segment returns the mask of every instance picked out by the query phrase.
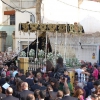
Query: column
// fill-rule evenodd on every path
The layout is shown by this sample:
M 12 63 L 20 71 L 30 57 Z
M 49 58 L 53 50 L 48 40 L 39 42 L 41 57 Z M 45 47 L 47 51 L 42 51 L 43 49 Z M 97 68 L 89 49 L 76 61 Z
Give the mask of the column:
M 15 49 L 15 32 L 14 30 L 12 34 L 13 42 L 13 52 Z
M 3 52 L 6 50 L 6 39 L 7 35 L 6 31 L 0 31 L 0 51 Z

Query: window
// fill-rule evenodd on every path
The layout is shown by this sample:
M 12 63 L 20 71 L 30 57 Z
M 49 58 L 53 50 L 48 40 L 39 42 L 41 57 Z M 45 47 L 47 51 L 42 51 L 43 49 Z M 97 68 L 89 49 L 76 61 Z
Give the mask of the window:
M 15 15 L 10 15 L 10 25 L 15 25 Z
M 35 19 L 34 15 L 30 15 L 30 22 L 35 23 Z

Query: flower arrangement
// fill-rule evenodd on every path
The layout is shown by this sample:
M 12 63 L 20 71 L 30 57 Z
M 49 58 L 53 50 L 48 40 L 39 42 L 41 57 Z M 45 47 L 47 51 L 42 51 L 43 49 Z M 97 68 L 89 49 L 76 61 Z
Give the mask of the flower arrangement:
M 35 55 L 35 51 L 36 50 L 32 49 L 29 51 L 29 57 L 34 57 Z
M 68 58 L 70 59 L 66 59 L 66 65 L 69 67 L 76 67 L 80 66 L 79 60 L 76 58 Z
M 20 53 L 20 57 L 26 57 L 26 55 L 25 51 L 23 51 Z
M 39 50 L 38 55 L 39 58 L 43 58 L 44 56 L 44 51 L 43 50 Z
M 53 52 L 52 54 L 51 52 L 47 54 L 47 59 L 49 60 L 53 60 L 54 58 Z

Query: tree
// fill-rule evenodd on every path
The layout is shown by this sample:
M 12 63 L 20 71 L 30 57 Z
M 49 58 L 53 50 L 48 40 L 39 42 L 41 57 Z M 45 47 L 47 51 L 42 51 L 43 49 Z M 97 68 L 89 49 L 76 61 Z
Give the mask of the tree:
M 39 24 L 41 23 L 41 8 L 42 0 L 36 0 L 36 23 L 40 23 Z

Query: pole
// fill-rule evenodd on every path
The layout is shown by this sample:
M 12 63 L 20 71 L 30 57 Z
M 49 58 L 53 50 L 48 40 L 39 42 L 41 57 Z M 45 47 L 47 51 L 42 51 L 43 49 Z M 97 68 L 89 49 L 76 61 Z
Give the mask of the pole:
M 80 35 L 79 37 L 78 48 L 78 55 L 79 53 L 78 58 L 79 60 L 80 58 Z
M 30 30 L 28 30 L 28 45 L 27 52 L 27 56 L 28 58 L 29 50 L 29 44 L 30 34 Z
M 21 49 L 20 48 L 21 36 L 21 24 L 20 22 L 19 31 L 20 29 L 19 38 L 19 53 Z
M 47 32 L 46 35 L 46 43 L 45 47 L 46 45 L 45 52 L 45 61 L 46 61 L 47 49 Z
M 36 37 L 37 41 L 36 46 L 36 59 L 37 61 L 38 51 L 38 32 L 36 30 Z
M 56 59 L 57 47 L 57 29 L 56 32 L 56 36 L 55 47 L 55 59 Z
M 64 55 L 64 64 L 66 64 L 66 47 L 67 35 L 67 25 L 66 23 L 66 28 L 65 39 L 65 44 Z

